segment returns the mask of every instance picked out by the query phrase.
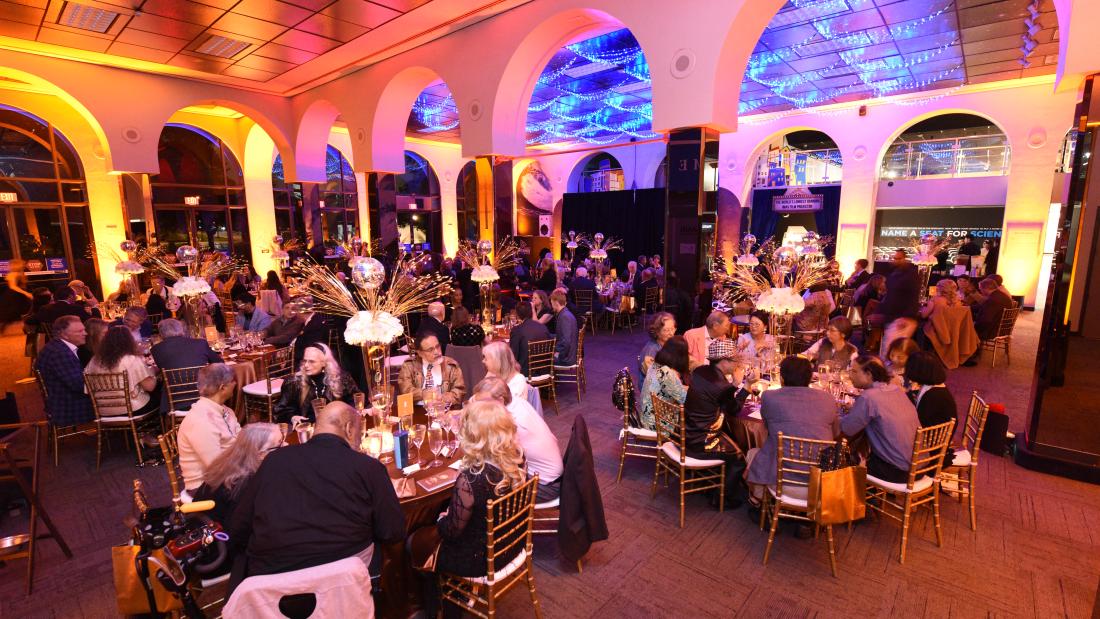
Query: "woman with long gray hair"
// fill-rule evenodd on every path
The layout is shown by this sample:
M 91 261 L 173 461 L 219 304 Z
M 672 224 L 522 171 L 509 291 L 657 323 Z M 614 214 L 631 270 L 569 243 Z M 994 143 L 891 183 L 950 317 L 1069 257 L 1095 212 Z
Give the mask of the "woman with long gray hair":
M 299 369 L 293 376 L 283 381 L 279 400 L 274 407 L 273 415 L 277 422 L 292 423 L 295 417 L 301 417 L 310 422 L 315 420 L 313 401 L 322 398 L 326 403 L 338 400 L 350 404 L 354 402 L 354 394 L 360 393 L 359 387 L 348 373 L 343 370 L 327 345 L 320 343 L 314 343 L 305 347 Z

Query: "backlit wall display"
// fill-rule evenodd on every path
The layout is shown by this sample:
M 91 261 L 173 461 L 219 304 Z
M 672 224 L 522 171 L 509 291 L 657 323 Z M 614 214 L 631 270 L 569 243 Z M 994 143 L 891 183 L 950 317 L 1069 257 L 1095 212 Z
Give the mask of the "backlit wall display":
M 921 235 L 930 234 L 951 239 L 953 244 L 949 249 L 949 256 L 953 259 L 959 245 L 968 233 L 973 235 L 978 244 L 987 239 L 994 240 L 999 244 L 1002 233 L 1004 207 L 995 207 L 899 208 L 882 208 L 876 210 L 873 252 L 875 260 L 889 260 L 893 252 L 898 248 L 908 249 L 916 245 Z

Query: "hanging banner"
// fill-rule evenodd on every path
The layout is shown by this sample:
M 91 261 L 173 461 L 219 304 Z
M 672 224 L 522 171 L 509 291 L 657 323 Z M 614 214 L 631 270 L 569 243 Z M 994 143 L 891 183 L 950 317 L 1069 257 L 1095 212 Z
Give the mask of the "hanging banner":
M 772 197 L 772 211 L 778 213 L 789 213 L 812 212 L 823 210 L 823 196 L 818 194 L 813 194 L 804 188 L 792 187 L 783 194 Z

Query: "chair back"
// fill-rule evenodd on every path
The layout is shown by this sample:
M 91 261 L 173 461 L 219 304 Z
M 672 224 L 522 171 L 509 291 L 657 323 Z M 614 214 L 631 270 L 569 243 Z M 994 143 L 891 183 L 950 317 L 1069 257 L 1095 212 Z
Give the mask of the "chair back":
M 177 438 L 178 426 L 157 437 L 168 477 L 174 505 L 179 506 L 182 502 L 180 496 L 183 489 L 181 482 L 182 473 L 179 469 L 179 454 Z
M 158 328 L 159 323 L 163 318 L 163 314 L 159 313 L 154 314 L 148 314 L 147 317 L 154 329 Z
M 616 376 L 613 386 L 614 391 L 612 399 L 613 403 L 623 414 L 623 431 L 626 432 L 629 428 L 634 427 L 634 422 L 638 417 L 633 377 L 628 367 L 624 367 Z
M 826 448 L 837 445 L 836 441 L 811 439 L 785 435 L 781 432 L 777 432 L 777 458 L 776 497 L 783 497 L 785 490 L 789 495 L 794 488 L 801 488 L 808 493 L 810 467 L 819 465 L 821 451 Z M 841 445 L 846 444 L 846 439 L 842 439 Z
M 110 410 L 125 409 L 125 417 L 132 417 L 133 413 L 128 374 L 124 372 L 118 373 L 94 374 L 85 374 L 84 377 L 87 390 L 93 405 L 93 409 L 97 419 L 101 419 L 105 417 L 120 417 L 120 414 L 103 414 L 103 410 Z
M 576 363 L 579 365 L 583 364 L 584 352 L 584 343 L 587 319 L 582 316 L 579 321 L 578 326 L 578 337 Z
M 268 393 L 272 393 L 271 387 L 271 383 L 278 379 L 285 379 L 293 374 L 294 370 L 294 356 L 293 347 L 288 346 L 265 353 L 262 358 L 264 374 L 268 389 Z
M 547 376 L 552 376 L 553 372 L 554 356 L 556 345 L 556 338 L 528 341 L 528 378 L 532 379 L 536 377 Z
M 163 382 L 168 398 L 170 411 L 187 411 L 196 400 L 200 397 L 197 383 L 197 373 L 205 366 L 194 366 L 190 367 L 168 370 L 162 370 Z
M 684 426 L 684 409 L 682 405 L 666 400 L 656 393 L 650 393 L 655 416 L 658 447 L 670 441 L 678 447 L 680 463 L 685 463 L 686 440 Z
M 972 465 L 977 465 L 979 449 L 989 411 L 989 405 L 974 391 L 965 421 L 964 430 L 962 439 L 963 447 L 970 452 Z
M 943 462 L 943 458 L 951 441 L 955 425 L 955 420 L 951 420 L 945 423 L 918 429 L 915 436 L 913 454 L 910 466 L 907 487 L 911 492 L 916 480 L 923 476 L 936 477 L 940 472 Z
M 508 554 L 519 545 L 523 545 L 529 557 L 532 552 L 532 535 L 535 498 L 538 479 L 537 474 L 527 479 L 524 483 L 513 489 L 507 494 L 497 499 L 487 501 L 487 577 L 491 579 L 493 574 L 499 569 L 496 564 L 499 558 Z
M 486 376 L 486 370 L 482 361 L 482 346 L 462 346 L 451 343 L 447 348 L 447 356 L 451 357 L 459 365 L 467 389 L 465 397 L 468 397 L 474 386 Z
M 593 291 L 589 290 L 574 290 L 574 301 L 579 313 L 583 315 L 593 312 Z
M 653 286 L 646 289 L 644 301 L 644 311 L 651 314 L 656 312 L 660 306 L 660 288 L 656 286 Z
M 1002 316 L 997 335 L 998 338 L 1006 338 L 1012 335 L 1016 321 L 1020 311 L 1020 307 L 1011 307 L 1003 310 Z
M 326 344 L 338 360 L 342 361 L 341 345 L 342 339 L 342 334 L 340 330 L 336 328 L 330 328 L 328 331 Z
M 48 404 L 48 390 L 44 380 L 37 367 L 32 364 L 31 368 L 34 374 L 43 402 L 44 410 L 48 421 L 51 416 Z

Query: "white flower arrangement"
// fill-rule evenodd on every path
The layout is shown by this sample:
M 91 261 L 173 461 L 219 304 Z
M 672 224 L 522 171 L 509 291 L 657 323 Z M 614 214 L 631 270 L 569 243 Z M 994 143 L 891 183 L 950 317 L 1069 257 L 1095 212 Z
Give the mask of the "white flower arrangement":
M 177 280 L 172 287 L 172 292 L 178 297 L 201 296 L 209 293 L 211 289 L 208 283 L 204 279 L 193 276 L 185 276 Z
M 737 257 L 736 262 L 737 265 L 745 266 L 750 267 L 755 267 L 759 265 L 759 260 L 756 255 L 752 254 L 744 254 Z
M 566 245 L 567 249 L 574 250 L 578 248 L 578 243 L 575 241 L 568 241 Z
M 805 309 L 805 300 L 790 287 L 772 288 L 760 294 L 756 301 L 756 309 L 772 314 L 797 314 Z
M 601 248 L 596 248 L 591 251 L 589 255 L 592 259 L 597 260 L 603 260 L 607 259 L 608 255 L 606 250 Z
M 289 261 L 289 254 L 287 251 L 279 249 L 272 252 L 272 259 L 280 261 Z
M 478 283 L 487 283 L 494 282 L 499 280 L 499 275 L 495 268 L 490 265 L 480 265 L 473 268 L 471 275 L 471 280 Z
M 145 270 L 141 264 L 131 260 L 122 260 L 116 264 L 115 269 L 116 274 L 128 276 L 131 275 L 137 275 L 143 273 Z
M 349 319 L 344 334 L 344 339 L 349 345 L 360 346 L 368 344 L 390 344 L 405 332 L 400 320 L 388 312 L 380 311 L 360 311 Z

